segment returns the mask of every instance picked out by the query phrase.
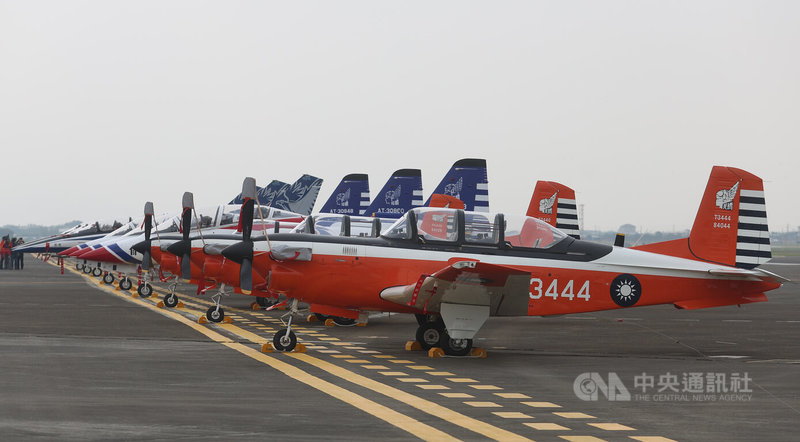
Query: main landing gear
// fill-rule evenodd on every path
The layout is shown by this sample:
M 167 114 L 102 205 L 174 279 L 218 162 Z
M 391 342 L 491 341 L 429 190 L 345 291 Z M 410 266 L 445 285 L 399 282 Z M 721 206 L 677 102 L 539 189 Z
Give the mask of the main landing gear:
M 124 278 L 120 279 L 119 284 L 119 288 L 122 290 L 127 291 L 131 289 L 132 287 L 132 282 L 126 275 Z
M 115 280 L 114 276 L 111 272 L 107 272 L 104 276 L 103 274 L 103 282 L 109 285 L 113 284 Z
M 453 339 L 449 335 L 440 315 L 428 315 L 416 315 L 419 326 L 416 332 L 416 339 L 423 350 L 427 351 L 434 347 L 440 347 L 446 355 L 455 356 L 464 356 L 469 354 L 472 349 L 473 339 Z
M 206 313 L 206 318 L 210 321 L 216 323 L 222 322 L 225 316 L 224 311 L 220 306 L 220 302 L 223 295 L 230 295 L 225 290 L 225 284 L 221 284 L 217 292 L 213 295 L 211 297 L 215 304 L 208 309 Z
M 289 317 L 286 323 L 286 328 L 276 332 L 273 338 L 273 346 L 275 350 L 286 352 L 294 350 L 297 345 L 297 338 L 295 333 L 291 330 L 292 320 L 295 314 L 298 313 L 298 299 L 293 299 L 290 305 L 289 311 L 281 317 L 282 320 L 285 315 Z

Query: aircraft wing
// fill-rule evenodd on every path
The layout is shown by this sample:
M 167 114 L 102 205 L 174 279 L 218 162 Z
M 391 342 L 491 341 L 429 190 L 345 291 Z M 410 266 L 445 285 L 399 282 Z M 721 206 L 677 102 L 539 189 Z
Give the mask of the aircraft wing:
M 508 267 L 471 260 L 463 260 L 453 259 L 449 265 L 430 275 L 421 275 L 417 282 L 409 285 L 389 287 L 383 290 L 380 295 L 383 299 L 400 304 L 409 305 L 425 311 L 440 312 L 442 304 L 489 307 L 489 315 L 494 316 L 514 316 L 527 314 L 529 297 L 530 273 Z

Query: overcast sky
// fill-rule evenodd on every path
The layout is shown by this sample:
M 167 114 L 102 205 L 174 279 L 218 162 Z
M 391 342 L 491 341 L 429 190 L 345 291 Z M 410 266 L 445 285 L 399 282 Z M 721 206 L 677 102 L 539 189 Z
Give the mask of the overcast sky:
M 374 193 L 394 169 L 422 168 L 426 196 L 454 161 L 468 156 L 488 159 L 491 210 L 524 214 L 536 180 L 555 180 L 574 188 L 585 209 L 584 228 L 613 229 L 630 222 L 644 232 L 690 228 L 711 167 L 717 163 L 746 169 L 764 178 L 770 227 L 777 232 L 800 227 L 800 1 L 511 1 L 293 2 L 243 1 L 0 1 L 0 224 L 53 223 L 140 214 L 145 201 L 152 200 L 158 212 L 179 208 L 182 191 L 194 191 L 197 206 L 225 203 L 240 191 L 243 176 L 254 176 L 262 185 L 273 179 L 291 182 L 305 172 L 325 179 L 317 209 L 345 173 L 367 173 Z

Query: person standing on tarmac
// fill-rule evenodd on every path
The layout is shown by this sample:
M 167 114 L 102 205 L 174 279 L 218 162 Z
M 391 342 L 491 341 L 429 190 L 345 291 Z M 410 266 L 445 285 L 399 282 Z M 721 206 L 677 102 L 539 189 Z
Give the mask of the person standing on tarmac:
M 11 241 L 9 235 L 3 237 L 2 241 L 0 243 L 0 269 L 8 269 L 10 262 L 10 252 L 11 248 L 10 241 Z
M 24 268 L 24 253 L 22 252 L 17 252 L 17 259 L 15 265 L 15 269 L 23 270 Z M 18 238 L 15 245 L 20 246 L 24 244 L 24 241 L 22 237 Z

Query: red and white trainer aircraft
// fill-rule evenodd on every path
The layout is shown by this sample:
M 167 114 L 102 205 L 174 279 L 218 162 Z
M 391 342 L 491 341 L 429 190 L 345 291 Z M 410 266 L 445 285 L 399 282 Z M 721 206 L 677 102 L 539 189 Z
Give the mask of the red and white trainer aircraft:
M 377 238 L 327 236 L 304 234 L 272 234 L 267 238 L 246 238 L 222 251 L 225 258 L 245 263 L 266 282 L 264 290 L 293 298 L 292 311 L 297 312 L 297 300 L 311 304 L 312 311 L 324 311 L 338 316 L 355 318 L 369 311 L 417 313 L 420 324 L 415 337 L 424 349 L 437 346 L 450 355 L 469 355 L 473 337 L 490 316 L 541 316 L 626 308 L 664 303 L 690 309 L 766 301 L 765 292 L 780 287 L 783 278 L 756 267 L 771 258 L 762 180 L 744 170 L 717 166 L 712 172 L 689 238 L 630 249 L 577 240 L 536 218 L 428 207 L 411 210 L 386 232 Z M 296 343 L 290 316 L 287 327 L 277 332 L 272 342 L 277 350 L 292 350 Z M 243 292 L 251 289 L 253 277 L 247 274 L 241 280 Z

